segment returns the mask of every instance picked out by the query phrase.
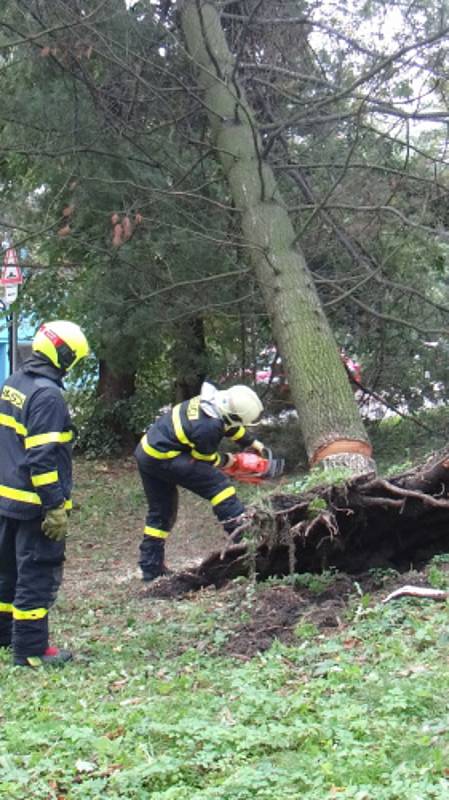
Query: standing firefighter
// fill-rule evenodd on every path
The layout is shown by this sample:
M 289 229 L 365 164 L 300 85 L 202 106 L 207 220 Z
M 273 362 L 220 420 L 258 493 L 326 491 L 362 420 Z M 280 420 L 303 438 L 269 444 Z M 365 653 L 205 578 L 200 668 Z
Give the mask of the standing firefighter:
M 66 321 L 54 321 L 42 324 L 32 343 L 33 353 L 23 366 L 9 377 L 0 390 L 0 646 L 9 646 L 12 642 L 14 663 L 23 666 L 36 666 L 49 663 L 61 663 L 71 659 L 71 653 L 49 646 L 48 612 L 56 597 L 62 578 L 64 555 L 72 482 L 72 447 L 73 431 L 69 414 L 62 392 L 62 379 L 68 370 L 89 353 L 88 342 L 77 324 Z
M 226 390 L 218 390 L 212 384 L 204 382 L 200 395 L 179 404 L 161 417 L 149 428 L 138 446 L 135 453 L 149 508 L 140 549 L 140 564 L 145 582 L 164 574 L 164 561 L 165 541 L 176 519 L 177 505 L 177 485 L 181 486 L 208 500 L 214 512 L 228 534 L 232 534 L 241 523 L 245 509 L 229 479 L 219 468 L 229 467 L 234 457 L 230 454 L 219 455 L 217 448 L 222 438 L 227 437 L 243 448 L 249 447 L 260 454 L 264 449 L 263 444 L 245 430 L 245 426 L 256 424 L 263 410 L 262 403 L 254 391 L 241 384 Z

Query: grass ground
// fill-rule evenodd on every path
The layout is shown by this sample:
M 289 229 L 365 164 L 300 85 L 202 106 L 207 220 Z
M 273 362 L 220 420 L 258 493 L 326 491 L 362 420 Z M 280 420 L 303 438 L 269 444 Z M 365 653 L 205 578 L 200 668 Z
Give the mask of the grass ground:
M 394 586 L 423 581 L 446 589 L 449 573 L 445 555 L 433 560 L 424 573 L 401 576 L 377 571 L 357 581 L 341 575 L 299 576 L 260 585 L 244 580 L 219 591 L 207 590 L 178 601 L 149 598 L 142 586 L 136 563 L 145 505 L 133 463 L 112 464 L 79 461 L 77 465 L 76 509 L 73 516 L 64 585 L 51 618 L 55 641 L 73 648 L 77 659 L 63 669 L 46 672 L 11 668 L 9 653 L 0 654 L 0 797 L 6 800 L 93 800 L 100 797 L 121 800 L 299 800 L 444 800 L 449 797 L 448 605 L 407 598 L 385 605 L 380 601 Z M 188 566 L 225 541 L 206 504 L 184 494 L 178 523 L 169 544 L 169 563 L 177 569 Z

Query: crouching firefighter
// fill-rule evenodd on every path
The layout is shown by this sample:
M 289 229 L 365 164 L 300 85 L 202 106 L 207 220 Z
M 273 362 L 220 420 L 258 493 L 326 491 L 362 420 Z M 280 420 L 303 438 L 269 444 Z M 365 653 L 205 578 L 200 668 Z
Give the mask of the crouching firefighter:
M 178 496 L 177 486 L 183 487 L 209 501 L 215 514 L 228 534 L 233 534 L 243 521 L 245 509 L 228 477 L 220 469 L 228 466 L 234 458 L 231 454 L 218 454 L 217 449 L 223 436 L 233 440 L 242 448 L 250 448 L 259 453 L 263 453 L 264 445 L 247 431 L 245 426 L 256 424 L 264 408 L 256 393 L 247 386 L 237 385 L 226 390 L 219 390 L 206 381 L 202 386 L 200 395 L 174 406 L 172 410 L 159 418 L 147 431 L 135 451 L 138 467 L 149 507 L 140 548 L 139 564 L 145 581 L 151 581 L 165 573 L 165 541 L 176 520 Z
M 71 653 L 49 646 L 48 613 L 54 601 L 61 582 L 72 484 L 72 447 L 73 431 L 69 414 L 62 392 L 62 379 L 68 370 L 88 354 L 88 342 L 78 325 L 67 321 L 54 321 L 41 325 L 33 341 L 31 357 L 9 377 L 0 389 L 0 646 L 13 647 L 13 660 L 16 665 L 32 667 L 71 660 Z

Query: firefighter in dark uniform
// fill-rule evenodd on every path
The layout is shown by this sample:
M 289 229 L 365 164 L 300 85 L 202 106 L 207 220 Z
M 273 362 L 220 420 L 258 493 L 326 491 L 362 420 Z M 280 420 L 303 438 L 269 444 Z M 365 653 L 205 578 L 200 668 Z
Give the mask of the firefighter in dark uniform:
M 0 646 L 12 646 L 14 663 L 23 666 L 36 666 L 67 661 L 71 658 L 71 653 L 49 646 L 48 612 L 55 599 L 61 582 L 72 484 L 72 449 L 73 431 L 69 414 L 62 392 L 62 379 L 68 370 L 89 353 L 88 342 L 77 324 L 66 321 L 54 321 L 41 325 L 33 341 L 31 357 L 0 387 Z
M 255 424 L 263 411 L 262 403 L 256 393 L 247 386 L 237 385 L 226 390 L 219 390 L 210 383 L 204 382 L 200 395 L 179 404 L 158 419 L 147 431 L 135 451 L 138 467 L 149 506 L 140 553 L 139 563 L 145 581 L 151 581 L 164 573 L 165 541 L 176 519 L 177 505 L 177 486 L 181 486 L 208 500 L 215 514 L 228 534 L 232 534 L 242 522 L 245 509 L 228 477 L 220 471 L 220 467 L 228 466 L 233 458 L 231 454 L 220 455 L 216 450 L 223 437 L 233 440 L 242 448 L 250 448 L 259 453 L 263 453 L 264 445 L 247 431 L 245 426 Z

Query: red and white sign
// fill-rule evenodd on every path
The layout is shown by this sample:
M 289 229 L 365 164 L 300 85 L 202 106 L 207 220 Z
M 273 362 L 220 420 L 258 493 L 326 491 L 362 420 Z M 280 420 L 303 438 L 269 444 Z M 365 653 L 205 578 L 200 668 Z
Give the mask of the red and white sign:
M 17 298 L 18 294 L 18 284 L 10 284 L 4 286 L 3 302 L 9 307 Z
M 23 283 L 23 278 L 18 259 L 17 253 L 14 248 L 11 247 L 7 249 L 3 259 L 3 266 L 1 272 L 0 284 L 5 285 L 18 285 Z

